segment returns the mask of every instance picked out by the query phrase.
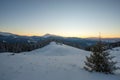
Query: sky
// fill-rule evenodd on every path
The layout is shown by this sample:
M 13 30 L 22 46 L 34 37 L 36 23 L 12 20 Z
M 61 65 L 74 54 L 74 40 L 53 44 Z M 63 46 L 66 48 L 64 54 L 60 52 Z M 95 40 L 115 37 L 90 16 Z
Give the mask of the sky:
M 120 38 L 120 0 L 0 0 L 0 31 L 5 32 L 9 32 L 21 35 L 25 35 L 32 36 L 34 35 L 39 36 L 43 35 L 47 33 L 52 34 L 63 36 L 72 37 L 98 37 L 100 31 L 102 37 L 106 37 L 108 38 L 115 37 Z

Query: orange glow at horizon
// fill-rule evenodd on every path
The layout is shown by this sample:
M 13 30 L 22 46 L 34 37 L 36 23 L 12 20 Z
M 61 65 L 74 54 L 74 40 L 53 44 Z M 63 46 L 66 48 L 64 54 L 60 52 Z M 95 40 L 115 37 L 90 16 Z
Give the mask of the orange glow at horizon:
M 63 37 L 78 37 L 78 38 L 89 38 L 89 37 L 98 37 L 99 35 L 65 35 L 65 34 L 53 34 L 53 35 L 63 36 Z M 21 35 L 21 36 L 42 36 L 45 35 L 45 33 L 13 33 L 13 34 Z M 107 34 L 103 34 L 101 35 L 101 38 L 120 38 L 120 34 L 116 35 L 115 34 L 112 34 L 111 35 L 109 34 L 108 36 Z M 47 33 L 46 33 L 47 34 Z M 50 33 L 51 34 L 51 33 Z

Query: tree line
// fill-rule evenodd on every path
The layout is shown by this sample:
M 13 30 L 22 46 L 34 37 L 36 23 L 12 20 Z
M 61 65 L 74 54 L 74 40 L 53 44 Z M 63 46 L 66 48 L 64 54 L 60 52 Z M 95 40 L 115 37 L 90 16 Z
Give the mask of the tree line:
M 50 42 L 50 40 L 41 40 L 43 41 L 39 41 L 36 43 L 30 42 L 29 44 L 28 42 L 24 43 L 16 42 L 12 43 L 4 42 L 0 42 L 0 52 L 12 52 L 17 53 L 22 52 L 29 51 L 39 48 L 41 48 L 49 44 Z

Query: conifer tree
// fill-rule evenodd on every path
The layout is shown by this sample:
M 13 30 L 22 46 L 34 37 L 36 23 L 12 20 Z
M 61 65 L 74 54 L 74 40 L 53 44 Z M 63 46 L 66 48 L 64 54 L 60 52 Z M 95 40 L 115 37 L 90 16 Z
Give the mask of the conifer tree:
M 114 58 L 112 55 L 111 57 L 108 51 L 105 51 L 105 47 L 100 38 L 99 41 L 94 47 L 93 47 L 91 51 L 92 51 L 92 55 L 91 53 L 90 57 L 86 57 L 87 62 L 86 60 L 85 63 L 85 64 L 84 68 L 89 71 L 92 72 L 93 71 L 107 73 L 108 75 L 108 73 L 112 74 L 114 70 L 118 69 L 120 68 L 115 66 L 115 65 L 117 62 L 112 61 L 112 58 Z

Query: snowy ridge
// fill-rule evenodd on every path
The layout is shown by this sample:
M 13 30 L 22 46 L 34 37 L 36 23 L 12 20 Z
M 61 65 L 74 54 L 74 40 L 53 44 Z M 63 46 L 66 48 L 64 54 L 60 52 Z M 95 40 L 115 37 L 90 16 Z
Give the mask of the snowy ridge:
M 120 80 L 120 70 L 117 70 L 115 75 L 108 75 L 100 73 L 93 72 L 93 73 L 88 72 L 83 69 L 85 58 L 85 57 L 90 55 L 92 53 L 87 51 L 86 51 L 79 49 L 78 49 L 65 45 L 59 43 L 51 42 L 48 46 L 42 47 L 44 48 L 33 50 L 35 51 L 28 52 L 18 53 L 20 54 L 10 55 L 14 53 L 1 53 L 0 56 L 0 80 Z M 114 50 L 110 50 L 110 51 L 112 55 L 116 56 L 115 59 L 116 60 L 120 62 L 120 47 L 116 48 L 112 49 Z M 120 64 L 117 65 L 120 66 Z
M 34 54 L 39 55 L 52 56 L 59 56 L 72 55 L 76 55 L 85 53 L 87 53 L 85 52 L 90 53 L 84 50 L 82 50 L 72 47 L 62 44 L 54 42 L 51 42 L 50 44 L 40 49 L 38 49 L 28 52 L 24 52 L 27 54 Z
M 15 34 L 4 32 L 0 32 L 0 35 L 5 36 L 10 36 Z

